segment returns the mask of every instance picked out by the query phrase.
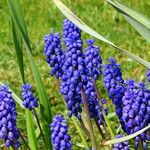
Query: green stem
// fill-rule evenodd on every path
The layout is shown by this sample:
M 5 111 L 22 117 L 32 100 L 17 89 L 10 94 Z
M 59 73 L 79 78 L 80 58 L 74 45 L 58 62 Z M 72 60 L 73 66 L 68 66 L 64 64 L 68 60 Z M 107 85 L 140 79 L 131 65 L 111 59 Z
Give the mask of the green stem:
M 76 127 L 76 129 L 77 129 L 80 136 L 85 147 L 88 148 L 88 145 L 82 130 L 81 129 L 78 124 L 77 121 L 76 121 L 74 116 L 73 115 L 72 120 L 73 122 Z
M 21 133 L 20 131 L 19 133 L 21 138 L 23 142 L 26 146 L 27 149 L 31 150 L 29 146 Z
M 83 87 L 81 91 L 83 102 L 83 103 L 87 117 L 87 121 L 89 128 L 90 134 L 90 138 L 92 143 L 92 147 L 93 146 L 95 150 L 97 150 L 96 141 L 95 140 L 93 127 L 91 121 L 90 114 L 87 101 L 86 98 L 86 96 Z
M 105 110 L 104 112 L 102 101 L 101 102 L 102 99 L 99 94 L 96 82 L 95 80 L 94 83 L 96 92 L 99 102 L 102 107 L 102 110 L 103 116 L 107 126 L 112 139 L 116 136 L 115 135 L 113 131 L 112 127 L 109 120 L 106 115 Z
M 114 139 L 115 136 L 113 131 L 112 128 L 112 127 L 109 120 L 106 115 L 104 109 L 103 112 L 102 112 L 106 123 L 110 134 L 112 139 Z
M 38 116 L 35 109 L 33 109 L 33 112 L 37 122 L 39 128 L 41 133 L 42 139 L 43 137 L 43 140 L 44 144 L 46 142 L 45 139 L 42 129 L 41 125 L 40 124 L 40 120 L 39 122 Z
M 84 132 L 88 138 L 89 139 L 90 138 L 90 134 L 83 121 L 82 120 L 82 119 L 79 120 L 80 124 L 80 125 Z
M 106 139 L 104 134 L 98 123 L 96 119 L 94 119 L 95 121 L 95 123 L 102 138 L 105 139 Z
M 16 145 L 12 145 L 13 150 L 17 150 L 19 149 L 14 146 Z

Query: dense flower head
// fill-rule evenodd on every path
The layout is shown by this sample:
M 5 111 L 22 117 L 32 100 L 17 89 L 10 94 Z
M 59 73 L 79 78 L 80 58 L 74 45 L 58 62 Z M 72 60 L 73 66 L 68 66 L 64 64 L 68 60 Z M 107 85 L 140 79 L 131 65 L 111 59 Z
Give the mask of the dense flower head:
M 32 86 L 30 84 L 26 84 L 22 86 L 22 91 L 21 96 L 22 94 L 23 103 L 22 101 L 23 106 L 30 110 L 31 110 L 36 107 L 38 107 L 38 99 L 35 97 L 34 96 L 32 91 L 30 90 L 32 90 Z
M 150 83 L 150 70 L 148 70 L 146 76 L 147 74 L 147 79 Z
M 113 145 L 113 150 L 129 150 L 129 143 L 127 142 L 120 142 L 122 143 L 117 143 Z M 118 134 L 116 137 L 116 139 L 123 137 L 123 135 L 122 134 Z
M 84 82 L 88 81 L 87 80 L 87 71 L 88 71 L 85 65 L 84 59 L 84 55 L 82 51 L 82 43 L 80 30 L 70 21 L 67 18 L 64 22 L 63 31 L 64 42 L 66 47 L 65 57 L 65 61 L 62 68 L 63 72 L 63 74 L 61 78 L 62 81 L 61 86 L 61 93 L 65 95 L 65 100 L 67 104 L 67 108 L 70 110 L 69 114 L 70 118 L 73 114 L 74 115 L 80 119 L 81 117 L 80 113 L 81 113 L 82 110 L 80 105 L 81 105 L 82 102 L 81 97 L 81 90 L 83 86 Z
M 61 45 L 61 41 L 60 38 L 59 33 L 53 33 L 55 34 L 50 34 L 45 36 L 44 40 L 45 42 L 44 49 L 44 53 L 46 57 L 46 59 L 51 68 L 50 74 L 53 76 L 57 76 L 55 77 L 57 78 L 61 77 L 63 72 L 62 71 L 62 64 L 64 60 L 64 57 Z
M 50 126 L 51 128 L 51 133 L 52 131 L 51 137 L 51 141 L 53 145 L 54 149 L 55 150 L 72 150 L 72 146 L 70 134 L 69 136 L 68 131 L 68 126 L 67 126 L 65 118 L 60 115 L 56 115 L 53 119 L 53 120 Z
M 123 78 L 122 80 L 122 75 L 120 67 L 120 65 L 116 63 L 115 59 L 113 58 L 111 58 L 108 60 L 109 64 L 105 64 L 104 67 L 104 77 L 103 81 L 106 89 L 107 89 L 109 93 L 109 97 L 112 98 L 115 96 L 115 90 L 117 86 L 123 84 L 124 82 Z
M 126 84 L 125 91 L 124 95 L 122 99 L 122 112 L 123 128 L 126 133 L 131 134 L 140 130 L 147 126 L 150 122 L 150 90 L 147 89 L 145 85 L 145 83 L 137 83 L 133 80 L 129 80 L 124 83 Z M 142 140 L 144 142 L 148 140 L 149 142 L 150 138 L 148 132 L 143 132 L 140 136 L 136 138 L 136 143 L 138 143 Z M 146 143 L 145 146 L 146 148 Z
M 3 85 L 5 86 L 0 86 L 0 139 L 5 141 L 6 148 L 7 147 L 13 146 L 17 148 L 18 148 L 20 144 L 18 140 L 20 136 L 19 131 L 17 127 L 16 120 L 17 113 L 16 112 L 16 106 L 14 100 L 12 96 L 12 94 L 7 85 Z
M 81 30 L 68 19 L 65 19 L 63 22 L 63 37 L 64 39 L 68 38 L 71 34 L 76 32 L 80 38 L 81 34 Z M 64 40 L 65 45 L 67 45 L 67 42 L 66 44 L 67 40 Z M 77 40 L 79 40 L 78 38 Z
M 114 104 L 116 109 L 116 113 L 120 120 L 121 123 L 122 121 L 122 98 L 124 94 L 124 80 L 123 80 L 121 71 L 120 66 L 118 63 L 116 63 L 115 59 L 111 58 L 107 61 L 110 63 L 104 65 L 104 80 L 103 78 L 104 85 L 108 92 L 109 98 L 111 98 Z
M 103 74 L 102 73 L 102 69 L 101 71 L 102 65 L 102 60 L 100 56 L 100 50 L 98 46 L 94 46 L 93 43 L 94 45 L 95 40 L 91 39 L 89 40 L 86 41 L 86 42 L 88 46 L 86 49 L 85 56 L 85 62 L 87 67 L 89 71 L 89 76 L 95 79 L 96 80 L 98 79 L 99 75 Z
M 100 106 L 99 102 L 95 88 L 94 84 L 94 80 L 93 82 L 90 78 L 88 78 L 88 82 L 87 83 L 84 87 L 87 100 L 89 109 L 90 115 L 91 118 L 95 118 L 100 126 L 101 125 L 104 123 L 103 113 L 102 115 L 102 109 L 104 109 L 106 112 L 107 114 L 107 109 L 105 108 L 102 108 L 102 106 Z M 107 103 L 105 102 L 107 101 L 103 100 L 103 104 Z

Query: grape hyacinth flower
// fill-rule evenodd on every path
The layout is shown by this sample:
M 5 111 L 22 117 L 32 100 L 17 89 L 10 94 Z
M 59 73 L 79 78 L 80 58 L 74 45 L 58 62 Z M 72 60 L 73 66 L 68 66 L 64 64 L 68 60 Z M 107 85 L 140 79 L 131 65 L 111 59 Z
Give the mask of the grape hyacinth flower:
M 38 99 L 35 97 L 34 96 L 31 90 L 32 88 L 33 87 L 29 84 L 26 84 L 22 86 L 22 91 L 21 96 L 22 94 L 23 103 L 22 103 L 24 107 L 30 110 L 35 109 L 33 108 L 38 107 Z
M 112 100 L 114 104 L 116 109 L 116 113 L 120 120 L 121 123 L 122 121 L 122 98 L 124 94 L 124 80 L 123 80 L 121 71 L 120 66 L 121 65 L 117 64 L 114 58 L 111 58 L 108 60 L 109 64 L 105 64 L 104 67 L 104 80 L 103 78 L 104 85 L 108 92 L 109 98 L 112 99 Z
M 65 19 L 63 22 L 63 38 L 65 39 L 64 42 L 65 45 L 68 46 L 67 42 L 69 41 L 68 36 L 69 35 L 70 35 L 74 32 L 78 33 L 79 37 L 81 36 L 81 30 L 68 19 Z
M 101 71 L 102 65 L 102 60 L 99 53 L 100 53 L 100 50 L 98 46 L 94 46 L 93 43 L 94 45 L 95 40 L 91 39 L 87 40 L 86 42 L 88 46 L 86 49 L 85 56 L 85 62 L 89 72 L 89 77 L 91 77 L 95 79 L 96 80 L 98 79 L 99 75 L 103 74 L 102 73 L 102 69 Z
M 53 145 L 54 149 L 55 150 L 72 150 L 72 146 L 70 134 L 69 136 L 68 131 L 68 126 L 67 126 L 65 118 L 60 115 L 56 115 L 53 119 L 53 120 L 50 126 L 51 128 L 51 133 L 52 131 L 51 137 L 51 141 Z
M 150 70 L 148 70 L 146 76 L 147 74 L 147 79 L 150 83 Z
M 124 80 L 123 80 L 121 71 L 120 66 L 121 65 L 117 64 L 114 58 L 111 58 L 108 60 L 109 64 L 105 64 L 104 67 L 104 78 L 103 80 L 105 88 L 107 89 L 109 94 L 109 98 L 113 99 L 116 93 L 115 92 L 116 89 L 118 85 L 122 85 L 124 82 Z
M 129 145 L 128 144 L 130 143 L 126 142 L 120 142 L 122 143 L 117 143 L 113 145 L 113 150 L 129 150 Z M 124 136 L 120 134 L 116 136 L 117 139 L 122 137 Z
M 129 80 L 125 82 L 126 84 L 126 89 L 124 95 L 122 99 L 122 118 L 124 126 L 124 131 L 129 134 L 135 133 L 136 132 L 142 129 L 147 126 L 150 122 L 150 90 L 147 89 L 145 85 L 145 83 L 136 83 L 136 82 L 132 80 Z M 137 147 L 139 142 L 143 142 L 145 149 L 146 150 L 146 141 L 150 141 L 150 136 L 148 132 L 146 131 L 135 138 L 135 145 L 137 149 Z
M 85 66 L 84 59 L 84 55 L 82 51 L 82 43 L 80 29 L 77 28 L 72 22 L 67 19 L 64 21 L 63 32 L 64 42 L 66 46 L 65 59 L 65 61 L 62 68 L 63 72 L 63 74 L 61 78 L 62 81 L 61 86 L 61 93 L 64 94 L 66 103 L 67 103 L 67 107 L 70 112 L 69 111 L 69 116 L 75 115 L 76 117 L 80 119 L 81 117 L 80 113 L 82 112 L 81 106 L 80 106 L 82 102 L 81 97 L 81 90 L 83 86 L 84 82 L 86 82 L 87 78 L 87 69 Z
M 20 142 L 18 140 L 20 136 L 19 131 L 17 127 L 16 120 L 17 113 L 16 112 L 16 106 L 14 100 L 12 96 L 12 94 L 7 85 L 3 85 L 5 86 L 0 86 L 0 139 L 5 141 L 6 148 L 11 146 L 17 148 L 20 146 Z
M 50 66 L 51 68 L 50 75 L 57 77 L 55 78 L 60 78 L 62 75 L 63 74 L 62 69 L 62 65 L 64 60 L 64 56 L 61 45 L 61 40 L 59 34 L 60 33 L 56 33 L 54 34 L 50 34 L 45 36 L 44 39 L 45 43 L 44 48 L 44 53 L 46 57 L 47 62 Z

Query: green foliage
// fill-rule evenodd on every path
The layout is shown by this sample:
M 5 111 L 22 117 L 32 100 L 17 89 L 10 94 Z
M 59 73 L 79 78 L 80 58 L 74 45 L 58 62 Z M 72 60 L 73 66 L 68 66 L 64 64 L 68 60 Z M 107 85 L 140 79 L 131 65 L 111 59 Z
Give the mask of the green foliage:
M 26 120 L 27 132 L 28 136 L 29 146 L 31 150 L 38 150 L 38 143 L 35 132 L 34 127 L 35 129 L 34 124 L 34 120 L 32 112 L 28 110 L 26 110 Z
M 21 58 L 19 56 L 22 55 L 20 48 L 21 43 L 17 43 L 19 42 L 19 40 L 18 36 L 14 36 L 20 34 L 16 32 L 17 28 L 19 30 L 22 37 L 27 47 L 27 52 L 30 63 L 34 78 L 36 83 L 39 96 L 40 100 L 40 106 L 41 122 L 43 131 L 46 139 L 50 137 L 49 123 L 51 122 L 51 114 L 49 102 L 45 89 L 42 82 L 40 74 L 33 59 L 31 52 L 31 48 L 30 43 L 28 36 L 26 27 L 24 19 L 22 13 L 21 6 L 18 0 L 13 0 L 15 1 L 8 0 L 8 4 L 10 8 L 10 11 L 12 15 L 13 19 L 12 23 L 14 24 L 12 25 L 13 29 L 15 46 L 18 57 L 18 59 L 23 59 L 23 55 Z M 33 146 L 30 148 L 37 149 L 37 144 L 36 140 L 33 126 L 31 113 L 27 112 L 27 127 L 29 139 L 31 141 L 30 146 Z M 46 149 L 52 149 L 52 148 L 49 141 L 43 144 L 45 144 Z M 24 82 L 24 76 L 22 68 L 20 66 L 20 69 L 23 80 Z M 19 66 L 23 65 L 23 60 L 17 62 L 21 63 L 19 65 Z
M 150 42 L 150 20 L 145 17 L 138 12 L 129 7 L 120 1 L 118 0 L 107 0 L 110 4 L 118 10 L 126 19 L 141 35 L 148 41 Z

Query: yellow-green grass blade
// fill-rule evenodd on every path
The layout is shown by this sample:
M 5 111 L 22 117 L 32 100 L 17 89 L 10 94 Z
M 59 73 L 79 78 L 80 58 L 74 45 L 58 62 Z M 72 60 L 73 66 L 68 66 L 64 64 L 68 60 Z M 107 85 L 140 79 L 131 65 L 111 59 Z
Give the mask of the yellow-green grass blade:
M 15 23 L 19 30 L 22 37 L 27 47 L 27 51 L 28 57 L 33 74 L 35 80 L 38 93 L 40 101 L 40 107 L 41 123 L 43 132 L 45 136 L 45 139 L 49 139 L 50 138 L 50 134 L 49 125 L 51 122 L 51 113 L 50 106 L 47 94 L 46 93 L 45 87 L 43 85 L 41 77 L 35 62 L 32 55 L 31 50 L 29 39 L 27 32 L 26 25 L 25 27 L 25 22 L 23 17 L 21 7 L 19 1 L 20 0 L 8 0 L 8 4 L 10 9 L 11 14 L 13 17 Z M 44 147 L 48 150 L 51 149 L 52 149 L 51 143 L 47 140 Z
M 107 0 L 116 10 L 117 8 L 117 12 L 118 10 L 125 18 L 137 31 L 138 32 L 149 42 L 150 42 L 150 20 L 138 12 L 134 10 L 125 4 L 118 0 Z
M 128 51 L 121 48 L 117 46 L 113 43 L 108 40 L 104 37 L 99 34 L 91 28 L 88 26 L 80 19 L 70 10 L 59 0 L 54 0 L 55 5 L 58 7 L 58 8 L 64 15 L 65 16 L 77 26 L 82 30 L 89 34 L 98 39 L 115 48 L 124 54 L 128 55 L 130 57 L 140 63 L 144 66 L 150 69 L 150 62 L 147 61 L 129 52 Z
M 34 120 L 32 112 L 28 110 L 26 110 L 26 117 L 27 131 L 28 136 L 29 140 L 28 138 L 29 144 L 29 148 L 30 146 L 31 150 L 38 150 L 38 144 L 35 132 L 34 127 L 34 125 L 33 120 Z
M 146 127 L 130 135 L 125 136 L 121 138 L 111 140 L 104 142 L 104 145 L 112 145 L 113 144 L 122 142 L 127 141 L 134 138 L 142 133 L 150 128 L 150 125 Z
M 23 51 L 22 44 L 22 40 L 21 36 L 17 30 L 17 28 L 15 22 L 14 23 L 13 19 L 11 19 L 12 21 L 12 32 L 14 43 L 16 54 L 19 68 L 21 77 L 23 83 L 25 83 L 24 67 L 23 58 Z

